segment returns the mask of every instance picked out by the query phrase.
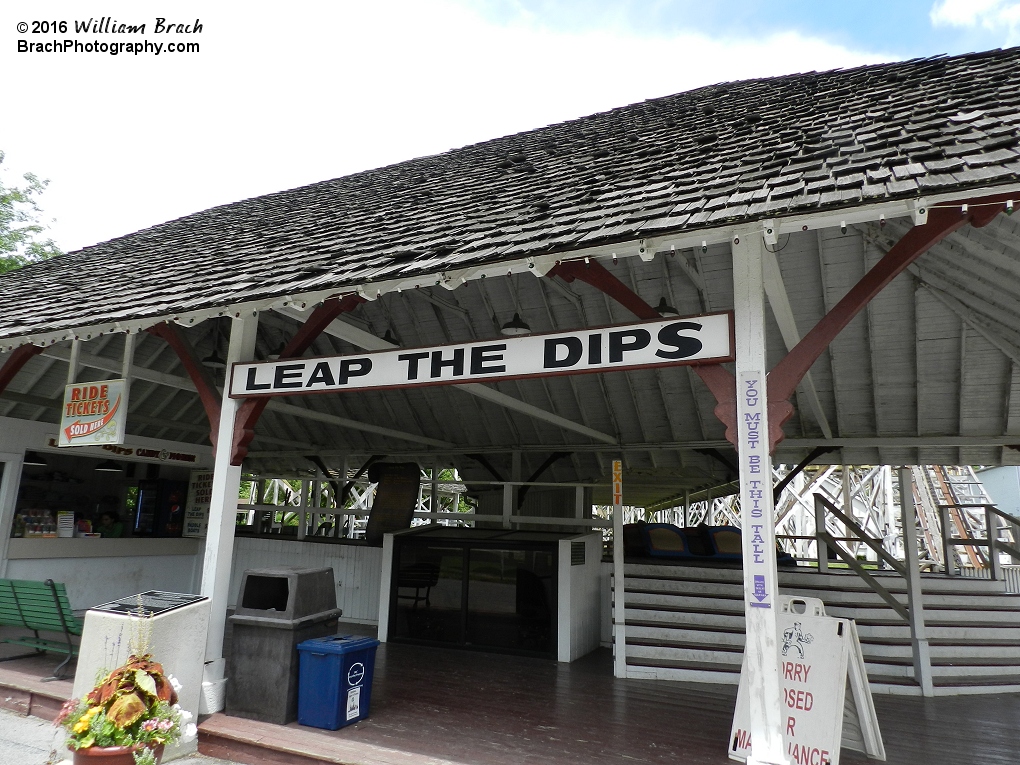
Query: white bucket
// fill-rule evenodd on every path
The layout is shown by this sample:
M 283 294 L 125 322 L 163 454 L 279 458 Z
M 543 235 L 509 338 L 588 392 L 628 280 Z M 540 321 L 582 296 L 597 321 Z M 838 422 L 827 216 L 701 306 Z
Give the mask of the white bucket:
M 202 693 L 200 698 L 199 713 L 204 715 L 216 713 L 223 710 L 225 705 L 225 694 L 226 678 L 214 681 L 206 681 L 202 683 Z

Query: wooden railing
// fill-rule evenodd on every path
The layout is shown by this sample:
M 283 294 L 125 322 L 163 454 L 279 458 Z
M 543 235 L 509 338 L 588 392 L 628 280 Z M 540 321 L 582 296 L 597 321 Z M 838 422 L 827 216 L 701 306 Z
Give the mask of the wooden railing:
M 843 523 L 848 532 L 852 532 L 854 536 L 843 539 L 865 544 L 873 550 L 880 560 L 905 579 L 909 583 L 909 572 L 905 564 L 886 551 L 879 541 L 871 538 L 855 519 L 843 512 L 821 494 L 816 493 L 814 497 L 818 568 L 821 573 L 828 571 L 828 556 L 826 551 L 830 550 L 851 569 L 905 621 L 910 622 L 910 604 L 905 607 L 892 593 L 867 571 L 858 559 L 839 544 L 837 539 L 830 535 L 826 529 L 826 514 L 831 515 Z
M 957 568 L 951 548 L 959 546 L 988 548 L 987 555 L 991 580 L 1002 579 L 999 555 L 1002 551 L 1008 553 L 1015 562 L 1020 562 L 1020 550 L 1014 545 L 1020 537 L 1020 528 L 1015 518 L 1001 511 L 992 504 L 972 503 L 974 504 L 941 504 L 937 506 L 942 530 L 943 554 L 946 576 L 958 576 Z M 951 537 L 949 533 L 951 528 L 950 517 L 951 513 L 967 508 L 984 508 L 986 534 L 985 538 L 965 537 Z M 1014 544 L 998 539 L 1001 528 L 998 522 L 999 517 L 1007 522 L 1005 528 L 1010 529 Z M 956 524 L 959 529 L 961 524 Z

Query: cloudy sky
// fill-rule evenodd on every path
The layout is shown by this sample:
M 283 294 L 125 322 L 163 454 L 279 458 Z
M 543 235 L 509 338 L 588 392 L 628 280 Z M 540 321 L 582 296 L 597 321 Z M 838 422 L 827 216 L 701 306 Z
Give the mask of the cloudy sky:
M 4 74 L 0 128 L 6 183 L 28 169 L 52 181 L 42 200 L 54 240 L 67 251 L 213 206 L 424 155 L 716 82 L 1020 45 L 1020 0 L 727 0 L 432 0 L 356 2 L 181 1 L 5 0 L 0 9 L 0 69 Z M 38 44 L 56 39 L 95 42 L 199 42 L 199 53 L 18 53 L 19 41 Z M 74 33 L 74 23 L 104 17 L 147 26 L 145 35 Z M 195 35 L 156 35 L 156 18 L 190 24 L 200 18 L 203 30 Z M 68 34 L 31 33 L 36 21 L 67 21 Z

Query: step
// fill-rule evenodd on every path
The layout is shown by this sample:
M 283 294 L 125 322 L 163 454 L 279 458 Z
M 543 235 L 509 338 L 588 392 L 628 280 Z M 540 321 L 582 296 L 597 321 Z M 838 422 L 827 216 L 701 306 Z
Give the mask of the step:
M 627 647 L 627 657 L 628 663 L 639 660 L 654 664 L 658 666 L 670 662 L 695 662 L 719 668 L 734 666 L 739 670 L 743 655 L 743 650 L 731 651 L 718 650 L 712 646 L 690 647 L 662 643 L 652 644 L 632 643 L 628 640 Z
M 627 607 L 638 606 L 649 609 L 654 608 L 696 610 L 703 610 L 707 612 L 733 614 L 743 616 L 745 608 L 743 601 L 723 598 L 718 598 L 708 595 L 684 595 L 665 593 L 631 592 L 626 593 L 625 603 Z
M 681 610 L 657 608 L 653 609 L 632 608 L 628 607 L 625 611 L 625 619 L 627 623 L 636 622 L 667 621 L 680 625 L 702 625 L 732 629 L 744 630 L 744 614 L 733 615 L 714 613 L 704 613 L 697 610 Z
M 986 610 L 926 608 L 924 614 L 926 624 L 949 624 L 981 622 L 999 624 L 1003 626 L 1020 626 L 1020 612 L 996 610 Z M 853 619 L 860 624 L 885 621 L 892 621 L 899 618 L 891 608 L 887 606 L 880 608 L 868 606 L 855 608 L 842 604 L 826 604 L 826 614 L 830 616 Z
M 701 683 L 735 685 L 739 684 L 740 672 L 739 665 L 733 670 L 699 662 L 667 661 L 648 663 L 641 659 L 632 660 L 628 657 L 626 672 L 628 678 L 666 680 Z
M 743 628 L 739 631 L 721 631 L 709 625 L 679 625 L 672 623 L 638 622 L 626 624 L 626 635 L 628 643 L 633 640 L 642 641 L 673 641 L 699 643 L 713 643 L 717 645 L 743 650 L 745 639 Z
M 628 576 L 625 583 L 625 589 L 627 593 L 672 593 L 678 595 L 692 595 L 711 596 L 717 598 L 729 598 L 739 601 L 744 601 L 744 584 L 732 582 L 679 579 L 656 579 L 637 576 L 632 577 Z

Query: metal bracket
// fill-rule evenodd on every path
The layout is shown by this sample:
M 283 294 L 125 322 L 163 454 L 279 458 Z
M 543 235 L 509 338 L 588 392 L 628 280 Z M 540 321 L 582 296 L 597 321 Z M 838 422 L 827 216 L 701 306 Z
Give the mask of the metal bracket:
M 924 197 L 916 200 L 911 200 L 909 204 L 910 210 L 914 225 L 922 225 L 926 224 L 928 220 L 929 206 Z

